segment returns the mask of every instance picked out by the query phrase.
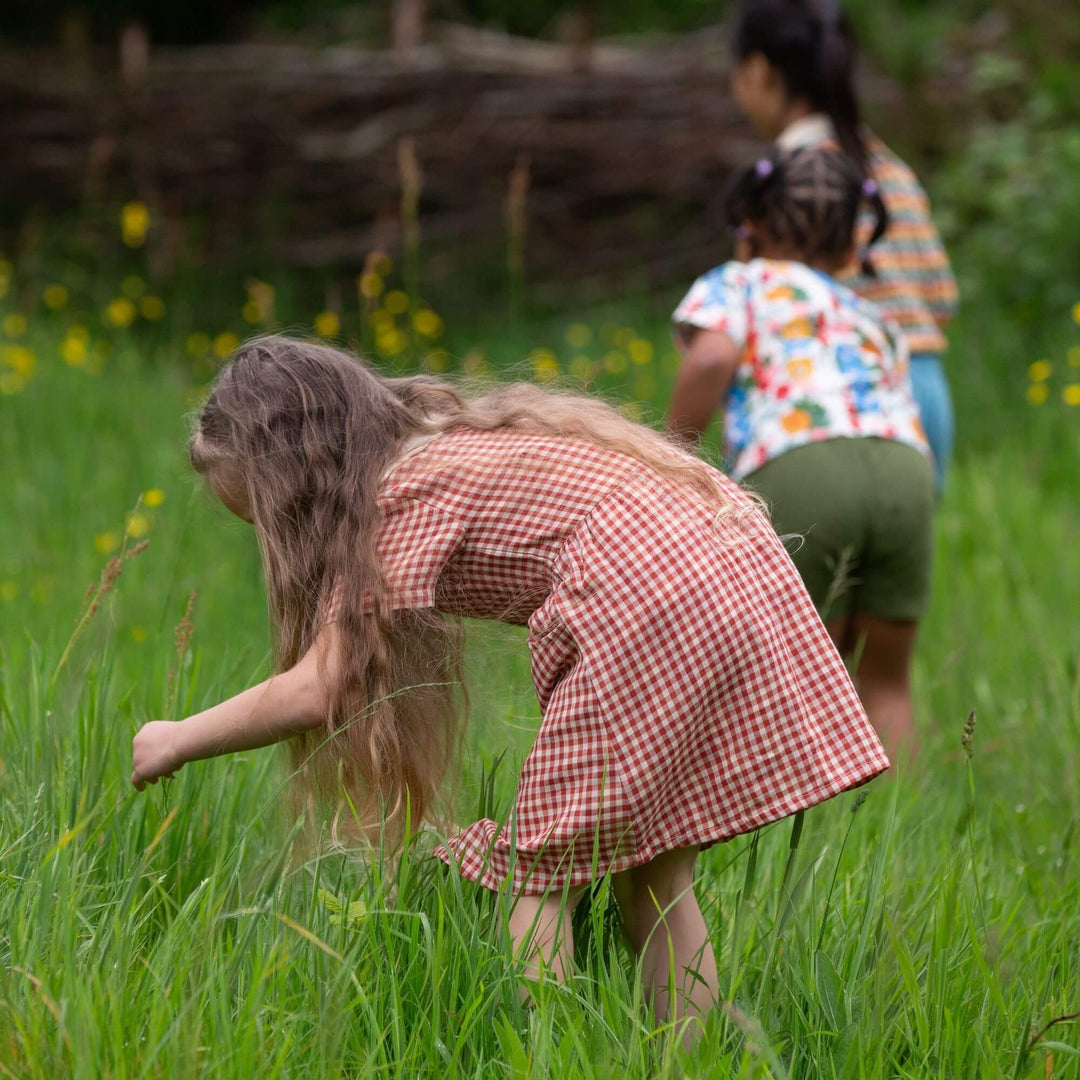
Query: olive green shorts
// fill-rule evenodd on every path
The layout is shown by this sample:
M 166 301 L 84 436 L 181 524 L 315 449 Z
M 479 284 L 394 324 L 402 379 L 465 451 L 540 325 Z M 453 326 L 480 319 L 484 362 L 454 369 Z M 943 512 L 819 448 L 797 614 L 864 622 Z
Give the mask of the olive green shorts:
M 742 484 L 767 500 L 776 532 L 782 537 L 822 618 L 828 622 L 856 612 L 889 621 L 916 621 L 927 611 L 932 551 L 932 523 L 935 501 L 932 466 L 915 448 L 881 438 L 857 437 L 826 440 L 787 451 L 745 477 Z

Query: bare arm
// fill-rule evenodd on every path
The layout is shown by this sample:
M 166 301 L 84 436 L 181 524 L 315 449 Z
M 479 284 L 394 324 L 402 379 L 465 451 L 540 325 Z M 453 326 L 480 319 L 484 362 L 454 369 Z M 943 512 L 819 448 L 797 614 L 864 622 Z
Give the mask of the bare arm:
M 181 721 L 152 721 L 144 725 L 134 738 L 132 783 L 139 790 L 163 776 L 170 776 L 185 763 L 237 751 L 264 747 L 320 726 L 325 722 L 328 705 L 319 672 L 320 664 L 325 661 L 326 673 L 332 680 L 338 656 L 338 631 L 334 623 L 322 630 L 312 647 L 294 667 L 202 712 Z
M 727 334 L 721 331 L 701 330 L 683 326 L 678 328 L 677 344 L 683 357 L 668 409 L 667 426 L 672 433 L 697 441 L 726 398 L 741 356 L 741 350 Z

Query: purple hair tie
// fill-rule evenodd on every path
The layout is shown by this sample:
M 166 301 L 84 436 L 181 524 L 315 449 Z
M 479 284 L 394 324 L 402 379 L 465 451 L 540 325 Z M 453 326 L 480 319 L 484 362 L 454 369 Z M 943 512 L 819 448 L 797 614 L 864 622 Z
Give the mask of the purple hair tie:
M 774 170 L 773 162 L 767 158 L 762 158 L 755 163 L 754 170 L 756 174 L 760 179 L 764 179 L 771 175 Z
M 863 181 L 861 188 L 861 192 L 864 197 L 870 199 L 875 197 L 879 192 L 879 186 L 873 178 L 868 178 Z

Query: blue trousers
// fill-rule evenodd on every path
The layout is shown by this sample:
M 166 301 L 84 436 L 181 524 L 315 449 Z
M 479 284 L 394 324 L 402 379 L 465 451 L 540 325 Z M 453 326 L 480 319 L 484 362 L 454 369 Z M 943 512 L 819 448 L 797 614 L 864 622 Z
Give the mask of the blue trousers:
M 920 353 L 910 356 L 910 370 L 914 395 L 920 411 L 921 418 L 934 459 L 935 484 L 938 494 L 942 492 L 948 467 L 952 457 L 955 436 L 953 402 L 939 354 Z

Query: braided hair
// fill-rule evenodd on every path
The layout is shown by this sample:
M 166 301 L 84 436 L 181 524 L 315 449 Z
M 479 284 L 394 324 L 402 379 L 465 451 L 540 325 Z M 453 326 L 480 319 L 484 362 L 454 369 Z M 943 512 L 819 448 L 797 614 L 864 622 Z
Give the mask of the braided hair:
M 876 181 L 864 177 L 858 165 L 842 152 L 814 147 L 807 147 L 783 154 L 774 153 L 757 161 L 736 176 L 724 201 L 728 226 L 735 230 L 752 225 L 777 246 L 796 254 L 799 259 L 808 263 L 841 260 L 852 248 L 860 206 L 867 202 L 874 216 L 874 227 L 860 260 L 863 273 L 876 277 L 868 249 L 882 237 L 888 227 L 888 214 Z

